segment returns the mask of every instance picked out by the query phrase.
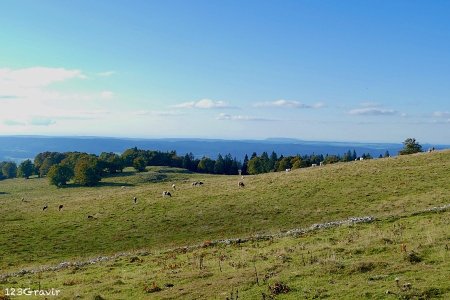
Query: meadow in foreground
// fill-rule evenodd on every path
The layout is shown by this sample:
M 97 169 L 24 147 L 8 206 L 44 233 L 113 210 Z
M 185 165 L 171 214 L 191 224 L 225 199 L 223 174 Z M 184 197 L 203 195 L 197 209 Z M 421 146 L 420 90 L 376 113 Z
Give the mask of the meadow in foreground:
M 410 297 L 444 297 L 450 292 L 445 279 L 449 270 L 447 245 L 449 240 L 448 212 L 413 216 L 414 212 L 447 203 L 450 195 L 450 151 L 368 161 L 342 163 L 316 168 L 301 169 L 286 173 L 275 173 L 245 177 L 246 188 L 237 188 L 238 177 L 191 174 L 178 169 L 151 168 L 145 173 L 126 172 L 103 180 L 101 186 L 92 188 L 72 187 L 61 189 L 49 186 L 45 179 L 16 179 L 0 182 L 0 202 L 3 217 L 0 221 L 1 253 L 0 269 L 2 274 L 28 268 L 140 249 L 148 251 L 148 255 L 126 256 L 96 265 L 4 279 L 0 285 L 2 289 L 8 286 L 59 287 L 68 299 L 78 295 L 88 299 L 96 296 L 108 298 L 226 298 L 237 288 L 241 299 L 259 299 L 274 296 L 269 287 L 281 282 L 288 287 L 289 292 L 275 296 L 281 298 L 299 298 Z M 181 253 L 165 250 L 179 246 L 202 243 L 216 239 L 249 236 L 258 233 L 273 233 L 293 228 L 307 227 L 311 224 L 373 214 L 379 220 L 373 223 L 319 231 L 299 237 L 254 242 L 238 245 L 208 247 Z M 401 244 L 418 253 L 420 261 L 412 263 L 400 248 Z M 161 191 L 170 189 L 172 182 L 178 187 L 171 198 L 162 198 Z M 191 181 L 204 180 L 204 186 L 192 187 Z M 150 293 L 153 288 L 162 288 L 160 292 Z M 64 210 L 58 211 L 59 204 L 64 204 Z M 135 205 L 132 200 L 135 195 L 139 199 Z M 41 211 L 47 203 L 50 209 Z

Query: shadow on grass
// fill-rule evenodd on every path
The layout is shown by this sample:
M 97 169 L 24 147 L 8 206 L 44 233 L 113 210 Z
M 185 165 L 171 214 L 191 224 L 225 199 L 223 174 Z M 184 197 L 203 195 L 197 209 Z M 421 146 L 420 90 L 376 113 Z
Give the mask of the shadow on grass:
M 102 187 L 133 187 L 136 185 L 128 183 L 112 182 L 100 182 L 95 186 Z
M 10 193 L 0 191 L 0 195 L 5 195 Z
M 91 187 L 133 187 L 136 185 L 128 183 L 106 182 L 100 182 L 95 185 L 90 186 L 86 186 L 74 183 L 71 183 L 59 188 L 66 189 L 76 188 Z
M 119 178 L 132 176 L 137 174 L 138 172 L 131 171 L 133 172 L 128 171 L 127 172 L 117 173 L 107 173 L 102 176 L 102 178 Z

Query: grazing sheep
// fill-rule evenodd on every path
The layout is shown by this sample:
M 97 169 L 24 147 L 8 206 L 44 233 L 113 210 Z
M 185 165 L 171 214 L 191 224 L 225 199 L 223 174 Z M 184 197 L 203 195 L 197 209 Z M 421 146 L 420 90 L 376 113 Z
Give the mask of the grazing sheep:
M 203 185 L 204 184 L 201 180 L 200 182 L 199 180 L 198 185 Z
M 133 197 L 133 200 L 136 205 L 137 202 L 137 197 Z
M 61 205 L 63 204 L 59 205 L 59 210 L 60 212 L 62 208 L 63 210 L 63 205 Z
M 286 173 L 291 171 L 291 168 L 287 168 L 286 171 Z
M 244 182 L 240 181 L 238 183 L 238 187 L 244 187 L 245 186 Z
M 198 183 L 199 182 L 194 182 L 193 181 L 192 186 L 196 186 Z
M 171 193 L 168 191 L 163 191 L 162 195 L 163 197 L 167 196 L 171 197 Z
M 317 164 L 313 164 L 310 166 L 314 167 L 317 167 Z
M 319 165 L 322 166 L 323 166 L 324 162 L 322 160 Z
M 360 157 L 359 160 L 362 161 L 365 159 L 362 157 Z
M 175 184 L 172 184 L 173 191 L 174 190 L 176 190 L 176 188 Z
M 48 209 L 48 205 L 46 205 L 43 207 L 43 211 L 46 211 L 44 210 Z

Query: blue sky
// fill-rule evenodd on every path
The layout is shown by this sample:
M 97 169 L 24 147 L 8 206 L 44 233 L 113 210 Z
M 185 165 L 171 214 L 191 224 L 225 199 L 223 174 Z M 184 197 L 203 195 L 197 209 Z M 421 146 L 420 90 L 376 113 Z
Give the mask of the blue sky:
M 5 0 L 0 4 L 0 134 L 91 135 L 129 137 L 191 137 L 236 139 L 247 138 L 288 137 L 309 140 L 400 142 L 409 137 L 415 137 L 419 142 L 450 143 L 450 1 L 157 1 L 39 1 Z

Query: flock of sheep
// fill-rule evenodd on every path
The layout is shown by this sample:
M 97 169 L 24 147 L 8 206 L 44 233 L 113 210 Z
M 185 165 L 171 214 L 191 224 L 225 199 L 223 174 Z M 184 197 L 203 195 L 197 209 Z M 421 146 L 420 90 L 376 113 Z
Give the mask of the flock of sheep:
M 192 181 L 192 186 L 200 186 L 204 185 L 204 182 L 200 181 L 194 181 L 193 183 Z M 162 194 L 163 197 L 172 197 L 172 195 L 170 191 L 163 191 Z M 244 187 L 245 185 L 243 181 L 244 180 L 244 176 L 242 176 L 240 181 L 239 179 L 238 183 L 238 187 Z M 49 209 L 48 203 L 42 207 L 42 211 L 45 211 Z M 133 198 L 133 204 L 137 204 L 138 199 L 135 195 Z M 64 204 L 60 204 L 58 207 L 58 211 L 60 211 L 64 208 Z M 93 215 L 88 215 L 87 218 L 90 219 L 96 219 Z M 175 192 L 177 189 L 175 184 L 172 184 L 172 188 Z M 29 202 L 23 197 L 22 197 L 21 201 L 24 202 Z M 122 186 L 123 189 L 126 186 Z

